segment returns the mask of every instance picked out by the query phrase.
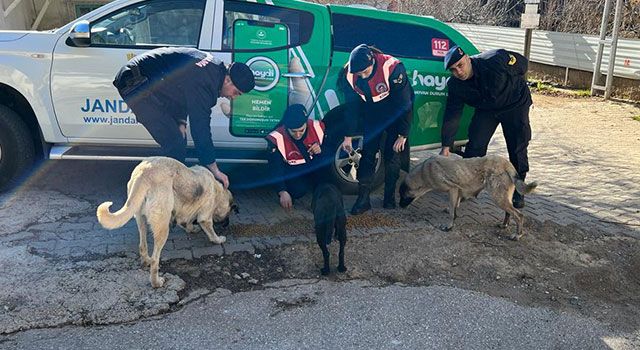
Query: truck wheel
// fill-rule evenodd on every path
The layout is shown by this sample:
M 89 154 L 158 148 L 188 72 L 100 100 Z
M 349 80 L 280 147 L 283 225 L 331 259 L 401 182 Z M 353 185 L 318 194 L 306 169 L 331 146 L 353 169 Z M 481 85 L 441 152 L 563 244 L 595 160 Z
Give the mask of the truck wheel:
M 333 142 L 333 146 L 335 150 L 334 160 L 331 167 L 331 171 L 334 181 L 343 194 L 352 195 L 358 193 L 358 182 L 356 176 L 360 161 L 363 143 L 363 137 L 353 137 L 353 147 L 354 151 L 351 155 L 342 150 L 340 142 Z M 383 158 L 381 152 L 377 152 L 376 158 L 375 172 L 373 186 L 374 189 L 380 186 L 384 180 L 384 175 Z
M 35 154 L 34 145 L 28 128 L 19 115 L 12 110 L 5 106 L 0 105 L 0 191 L 15 185 L 17 181 L 27 168 L 31 166 L 34 160 Z

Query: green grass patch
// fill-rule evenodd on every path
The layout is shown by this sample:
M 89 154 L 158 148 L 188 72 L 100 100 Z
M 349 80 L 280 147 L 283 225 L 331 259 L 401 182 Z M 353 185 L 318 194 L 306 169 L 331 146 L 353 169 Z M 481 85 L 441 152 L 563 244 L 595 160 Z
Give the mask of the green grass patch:
M 531 88 L 531 90 L 536 92 L 550 95 L 561 96 L 567 96 L 580 98 L 589 97 L 592 95 L 590 89 L 574 89 L 558 85 L 551 82 L 541 80 L 537 79 L 529 79 Z
M 544 83 L 540 81 L 536 81 L 535 84 L 535 88 L 540 91 L 552 91 L 556 89 L 552 86 L 548 84 Z
M 591 96 L 591 91 L 586 89 L 584 90 L 576 90 L 575 93 L 576 96 L 584 97 L 588 97 Z
M 637 116 L 633 116 L 632 119 L 636 121 L 639 121 L 640 123 L 640 115 L 635 115 Z

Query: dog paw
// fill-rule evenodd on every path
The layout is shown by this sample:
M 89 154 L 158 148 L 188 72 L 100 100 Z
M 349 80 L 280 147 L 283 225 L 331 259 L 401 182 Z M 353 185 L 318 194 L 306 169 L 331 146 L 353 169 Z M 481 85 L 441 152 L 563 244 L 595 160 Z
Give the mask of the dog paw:
M 343 273 L 347 271 L 347 270 L 346 266 L 342 265 L 341 267 L 340 264 L 337 268 L 337 270 L 338 272 Z
M 320 270 L 322 275 L 324 276 L 329 275 L 330 272 L 330 268 L 323 268 Z
M 226 242 L 226 236 L 218 236 L 218 238 L 214 243 L 218 244 L 222 244 Z
M 499 223 L 495 225 L 497 226 L 497 227 L 501 229 L 506 229 L 508 226 L 508 224 L 506 225 L 502 223 Z
M 165 281 L 165 278 L 161 277 L 158 277 L 157 280 L 154 281 L 154 280 L 151 281 L 153 289 L 154 288 L 159 288 L 163 286 Z
M 521 237 L 523 235 L 520 235 L 515 233 L 513 234 L 509 237 L 509 238 L 514 241 L 518 241 Z

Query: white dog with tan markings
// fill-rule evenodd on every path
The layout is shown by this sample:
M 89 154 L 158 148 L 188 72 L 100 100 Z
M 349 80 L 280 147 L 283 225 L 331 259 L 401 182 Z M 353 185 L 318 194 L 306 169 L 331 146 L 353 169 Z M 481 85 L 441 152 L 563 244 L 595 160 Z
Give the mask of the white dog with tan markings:
M 509 237 L 514 240 L 518 240 L 523 234 L 524 215 L 512 205 L 512 198 L 514 191 L 524 194 L 530 193 L 537 187 L 536 183 L 527 184 L 518 178 L 516 170 L 508 160 L 502 157 L 494 155 L 464 159 L 453 156 L 436 156 L 428 159 L 413 169 L 406 177 L 400 187 L 400 205 L 403 209 L 416 199 L 428 192 L 433 191 L 449 192 L 449 208 L 450 222 L 441 228 L 447 232 L 453 228 L 457 209 L 461 201 L 478 195 L 484 188 L 488 191 L 494 202 L 505 211 L 505 217 L 501 226 L 506 229 L 512 215 L 517 225 L 516 232 Z
M 140 238 L 139 249 L 143 265 L 150 266 L 150 280 L 154 288 L 162 287 L 165 279 L 158 276 L 160 255 L 168 237 L 170 225 L 174 220 L 188 232 L 195 232 L 193 224 L 195 219 L 212 243 L 221 244 L 227 240 L 224 236 L 218 236 L 214 230 L 213 223 L 218 221 L 228 225 L 228 217 L 231 210 L 237 211 L 231 192 L 223 187 L 208 169 L 200 166 L 187 167 L 174 159 L 163 157 L 152 157 L 141 162 L 133 171 L 127 186 L 128 197 L 123 207 L 115 213 L 108 211 L 113 202 L 104 202 L 98 207 L 96 212 L 98 220 L 104 228 L 113 229 L 121 227 L 135 216 Z M 149 258 L 147 244 L 147 224 L 152 229 L 154 240 L 153 254 Z

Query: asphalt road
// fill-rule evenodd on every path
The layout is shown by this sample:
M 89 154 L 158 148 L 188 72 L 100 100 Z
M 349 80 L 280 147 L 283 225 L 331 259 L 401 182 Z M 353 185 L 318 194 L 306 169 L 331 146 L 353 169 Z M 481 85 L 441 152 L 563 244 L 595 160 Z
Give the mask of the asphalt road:
M 178 348 L 291 349 L 319 348 L 324 349 L 529 349 L 636 349 L 639 343 L 610 332 L 602 325 L 592 320 L 580 319 L 543 309 L 526 308 L 500 299 L 449 287 L 408 287 L 395 285 L 378 288 L 361 281 L 343 282 L 283 281 L 264 290 L 232 294 L 223 290 L 191 303 L 178 312 L 159 316 L 139 322 L 102 327 L 71 327 L 26 331 L 0 339 L 0 347 L 8 349 L 174 349 Z

